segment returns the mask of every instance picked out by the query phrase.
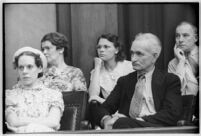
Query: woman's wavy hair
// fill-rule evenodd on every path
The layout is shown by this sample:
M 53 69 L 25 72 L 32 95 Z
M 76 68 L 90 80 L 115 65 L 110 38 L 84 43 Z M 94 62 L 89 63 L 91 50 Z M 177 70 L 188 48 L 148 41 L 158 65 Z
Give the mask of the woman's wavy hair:
M 98 45 L 99 40 L 102 38 L 106 39 L 111 42 L 113 43 L 114 47 L 118 49 L 118 53 L 116 55 L 115 59 L 118 63 L 118 61 L 123 61 L 125 58 L 125 54 L 123 50 L 122 45 L 119 40 L 118 36 L 115 35 L 110 33 L 106 33 L 108 34 L 102 34 L 99 38 L 98 36 L 97 43 Z
M 42 69 L 43 65 L 43 64 L 39 54 L 35 54 L 35 53 L 28 51 L 26 51 L 20 54 L 14 58 L 14 62 L 13 63 L 14 69 L 18 68 L 19 64 L 18 66 L 18 62 L 20 57 L 25 55 L 26 56 L 32 56 L 34 58 L 36 66 L 39 68 L 40 66 Z M 43 76 L 43 72 L 41 72 L 40 74 L 39 72 L 38 78 Z
M 55 47 L 56 45 L 56 49 L 60 49 L 64 48 L 64 57 L 67 57 L 68 55 L 69 42 L 67 37 L 64 35 L 60 33 L 56 32 L 52 32 L 50 33 L 49 33 L 45 35 L 44 36 L 41 40 L 41 43 L 47 41 L 51 42 Z

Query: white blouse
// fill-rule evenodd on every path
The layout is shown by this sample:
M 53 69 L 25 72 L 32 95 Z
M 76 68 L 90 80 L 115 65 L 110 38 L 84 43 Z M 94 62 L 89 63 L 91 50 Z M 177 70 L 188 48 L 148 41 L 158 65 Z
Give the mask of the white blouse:
M 103 95 L 104 98 L 106 99 L 114 88 L 116 84 L 118 79 L 120 78 L 118 77 L 124 76 L 132 72 L 134 72 L 132 65 L 132 62 L 130 61 L 125 60 L 123 61 L 119 61 L 113 71 L 107 71 L 104 66 L 101 68 L 100 73 L 100 83 L 101 91 Z M 94 80 L 92 79 L 94 72 L 94 68 L 91 72 L 91 80 Z

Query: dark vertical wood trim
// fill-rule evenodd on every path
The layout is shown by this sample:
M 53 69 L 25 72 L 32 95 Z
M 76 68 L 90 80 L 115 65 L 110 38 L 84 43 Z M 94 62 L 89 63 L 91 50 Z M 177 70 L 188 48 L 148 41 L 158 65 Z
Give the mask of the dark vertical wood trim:
M 72 65 L 73 62 L 72 57 L 72 35 L 71 30 L 72 32 L 71 27 L 71 4 L 56 4 L 56 10 L 57 26 L 57 31 L 61 33 L 66 35 L 69 40 L 68 54 L 66 58 L 65 56 L 65 61 L 68 65 Z
M 117 12 L 118 16 L 117 14 L 118 25 L 117 23 L 118 27 L 118 34 L 119 38 L 123 45 L 123 49 L 125 53 L 126 57 L 126 59 L 130 60 L 130 45 L 128 37 L 129 37 L 128 28 L 129 24 L 128 9 L 128 5 L 126 4 L 118 4 L 117 10 L 118 14 Z

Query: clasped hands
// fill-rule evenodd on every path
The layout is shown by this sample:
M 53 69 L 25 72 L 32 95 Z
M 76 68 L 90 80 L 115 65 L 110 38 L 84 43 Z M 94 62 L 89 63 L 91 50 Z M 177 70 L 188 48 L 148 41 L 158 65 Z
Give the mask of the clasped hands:
M 114 123 L 121 117 L 126 117 L 126 115 L 118 113 L 111 116 L 109 115 L 104 116 L 102 120 L 101 119 L 101 124 L 104 128 L 105 129 L 109 130 L 112 129 Z
M 104 116 L 102 120 L 101 119 L 101 124 L 104 128 L 105 129 L 109 130 L 112 129 L 113 125 L 119 118 L 124 117 L 128 117 L 126 115 L 119 113 L 117 113 L 111 116 L 109 115 Z M 134 118 L 137 120 L 144 121 L 141 117 L 137 117 L 139 118 Z

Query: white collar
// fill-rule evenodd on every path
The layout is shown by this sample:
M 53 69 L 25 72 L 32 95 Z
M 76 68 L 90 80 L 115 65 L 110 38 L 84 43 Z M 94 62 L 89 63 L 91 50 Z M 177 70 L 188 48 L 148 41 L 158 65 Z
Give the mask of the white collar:
M 155 65 L 153 68 L 154 69 L 152 69 L 146 73 L 144 75 L 146 79 L 152 76 L 153 73 L 155 69 Z M 138 74 L 137 72 L 137 76 L 138 78 Z

